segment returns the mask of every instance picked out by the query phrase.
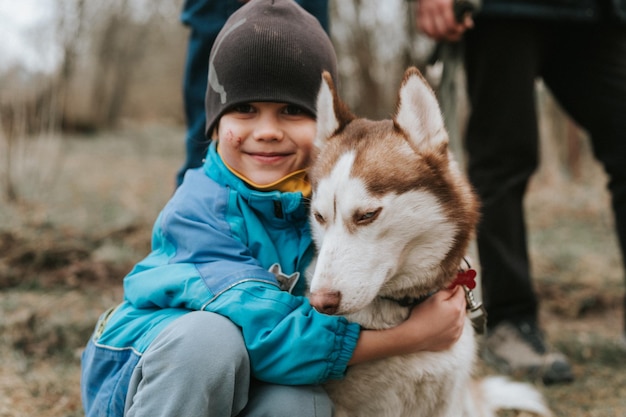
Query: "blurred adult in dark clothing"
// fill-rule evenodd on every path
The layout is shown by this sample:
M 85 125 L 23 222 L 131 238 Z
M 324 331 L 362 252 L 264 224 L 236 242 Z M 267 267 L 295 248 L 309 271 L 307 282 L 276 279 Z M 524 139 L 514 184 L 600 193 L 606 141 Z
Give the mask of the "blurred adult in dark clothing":
M 538 303 L 530 274 L 523 201 L 528 182 L 538 165 L 538 125 L 534 83 L 540 77 L 565 111 L 590 134 L 595 157 L 601 162 L 608 175 L 617 235 L 624 261 L 626 253 L 626 0 L 484 0 L 475 17 L 456 22 L 452 12 L 454 0 L 420 0 L 415 15 L 422 32 L 439 41 L 463 40 L 464 57 L 470 112 L 465 139 L 468 156 L 468 173 L 482 200 L 482 217 L 477 238 L 482 273 L 483 297 L 488 314 L 488 330 L 483 357 L 510 373 L 527 372 L 547 383 L 567 382 L 573 379 L 570 365 L 563 355 L 547 347 L 537 319 Z

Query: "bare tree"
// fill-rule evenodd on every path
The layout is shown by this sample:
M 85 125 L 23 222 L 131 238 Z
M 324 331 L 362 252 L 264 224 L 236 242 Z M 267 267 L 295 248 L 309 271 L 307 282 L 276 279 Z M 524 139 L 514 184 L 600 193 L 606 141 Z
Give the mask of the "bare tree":
M 387 0 L 383 2 L 374 0 L 330 0 L 331 20 L 331 34 L 338 54 L 340 70 L 340 86 L 345 99 L 355 112 L 366 117 L 377 118 L 389 117 L 395 105 L 397 88 L 406 67 L 413 64 L 422 67 L 425 60 L 423 55 L 424 49 L 419 43 L 420 37 L 416 34 L 412 24 L 412 16 L 409 2 L 402 0 Z
M 103 23 L 103 30 L 96 42 L 97 46 L 95 60 L 92 101 L 92 110 L 97 127 L 110 127 L 116 123 L 123 105 L 134 68 L 141 57 L 141 52 L 144 45 L 147 29 L 131 20 L 128 0 L 122 0 L 115 2 L 109 2 L 107 11 Z
M 363 23 L 364 5 L 362 0 L 351 0 L 353 1 L 334 2 L 332 11 L 335 25 L 340 23 L 351 28 L 345 39 L 345 48 L 351 51 L 350 58 L 354 61 L 353 71 L 342 78 L 342 84 L 353 89 L 353 95 L 356 99 L 352 105 L 353 110 L 360 115 L 368 115 L 375 118 L 380 107 L 381 97 L 380 86 L 373 76 L 373 66 L 375 62 L 373 51 L 371 33 Z M 358 88 L 353 87 L 358 82 Z
M 86 2 L 85 0 L 57 0 L 57 10 L 63 10 L 58 16 L 57 27 L 57 35 L 62 51 L 62 59 L 59 70 L 57 73 L 54 85 L 54 92 L 57 105 L 55 110 L 58 112 L 61 126 L 66 128 L 69 123 L 67 100 L 70 93 L 70 86 L 75 76 L 80 55 L 80 40 L 84 38 Z

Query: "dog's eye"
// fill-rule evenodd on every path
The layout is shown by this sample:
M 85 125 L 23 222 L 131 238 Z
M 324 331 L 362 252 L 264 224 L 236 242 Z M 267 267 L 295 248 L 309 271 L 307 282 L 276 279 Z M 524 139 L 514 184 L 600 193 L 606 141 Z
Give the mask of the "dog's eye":
M 313 215 L 316 221 L 321 224 L 325 224 L 325 218 L 318 212 L 314 212 Z
M 355 222 L 359 225 L 365 225 L 370 223 L 374 221 L 378 216 L 382 210 L 382 208 L 378 208 L 376 209 L 371 211 L 363 212 L 365 213 L 359 212 L 358 211 L 355 215 Z

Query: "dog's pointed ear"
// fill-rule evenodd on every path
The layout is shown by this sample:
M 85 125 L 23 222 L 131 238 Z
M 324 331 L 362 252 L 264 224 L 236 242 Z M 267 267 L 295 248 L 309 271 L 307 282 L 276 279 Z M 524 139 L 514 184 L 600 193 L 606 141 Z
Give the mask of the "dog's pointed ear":
M 433 91 L 418 69 L 410 66 L 405 73 L 399 92 L 398 105 L 394 121 L 397 127 L 403 130 L 418 149 L 429 149 L 447 152 L 448 138 L 439 104 Z
M 332 77 L 326 70 L 322 75 L 322 83 L 318 95 L 316 104 L 317 116 L 317 127 L 316 136 L 314 144 L 320 150 L 330 138 L 347 124 L 355 117 L 341 100 L 338 95 L 333 82 Z

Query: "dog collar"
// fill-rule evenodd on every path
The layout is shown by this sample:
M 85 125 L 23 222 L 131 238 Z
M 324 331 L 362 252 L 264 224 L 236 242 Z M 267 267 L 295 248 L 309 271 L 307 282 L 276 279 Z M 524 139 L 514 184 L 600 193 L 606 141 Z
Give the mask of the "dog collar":
M 390 297 L 382 296 L 378 298 L 386 300 L 391 301 L 396 303 L 402 307 L 413 307 L 418 305 L 423 302 L 436 292 L 433 292 L 420 297 L 408 297 L 408 296 L 398 299 Z
M 476 283 L 475 279 L 477 275 L 476 270 L 469 268 L 467 269 L 458 271 L 456 278 L 448 288 L 451 289 L 459 285 L 461 285 L 468 288 L 468 290 L 472 290 L 476 287 Z M 402 307 L 413 307 L 419 305 L 438 291 L 435 291 L 419 297 L 404 297 L 399 299 L 385 296 L 379 297 L 382 299 L 395 302 Z

